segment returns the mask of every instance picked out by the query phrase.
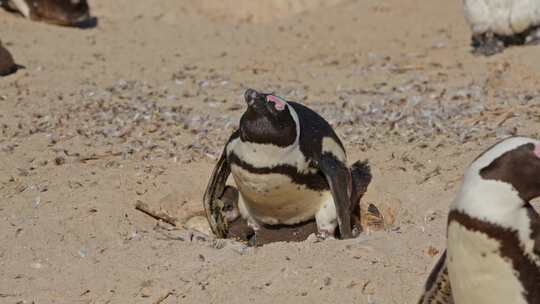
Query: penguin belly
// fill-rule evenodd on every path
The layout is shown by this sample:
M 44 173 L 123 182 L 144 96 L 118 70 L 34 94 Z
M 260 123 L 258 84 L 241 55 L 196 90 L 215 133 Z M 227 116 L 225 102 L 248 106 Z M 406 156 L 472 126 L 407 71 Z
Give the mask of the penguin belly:
M 500 241 L 490 238 L 483 233 L 469 230 L 462 225 L 451 221 L 448 227 L 448 269 L 454 302 L 458 304 L 494 304 L 499 303 L 528 304 L 523 296 L 523 287 L 517 277 L 510 261 L 500 255 Z
M 291 225 L 296 224 L 314 218 L 317 212 L 322 208 L 326 208 L 331 209 L 333 206 L 333 199 L 330 190 L 317 191 L 312 190 L 303 185 L 295 184 L 291 178 L 284 174 L 272 173 L 260 174 L 252 173 L 236 165 L 231 165 L 231 171 L 234 179 L 240 193 L 239 210 L 244 218 L 252 218 L 257 221 L 265 224 L 274 225 L 280 224 Z M 332 214 L 332 210 L 327 211 Z

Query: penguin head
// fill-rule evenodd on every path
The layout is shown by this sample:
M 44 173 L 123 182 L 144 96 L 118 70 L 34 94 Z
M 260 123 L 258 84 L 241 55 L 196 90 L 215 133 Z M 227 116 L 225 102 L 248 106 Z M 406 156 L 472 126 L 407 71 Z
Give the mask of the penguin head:
M 487 154 L 492 151 L 502 153 L 491 161 L 489 165 L 485 166 L 479 170 L 479 175 L 486 180 L 494 180 L 508 183 L 514 188 L 522 199 L 526 202 L 540 196 L 540 141 L 526 138 L 511 138 L 497 144 L 486 153 Z
M 31 10 L 36 18 L 52 23 L 56 24 L 69 26 L 78 24 L 85 21 L 90 18 L 89 6 L 88 5 L 87 0 L 31 0 L 30 5 L 32 6 Z
M 283 147 L 289 146 L 295 143 L 299 132 L 298 119 L 296 113 L 289 103 L 283 99 L 272 94 L 261 93 L 249 88 L 244 95 L 245 101 L 247 104 L 247 109 L 240 119 L 240 135 L 243 141 L 265 144 L 271 144 Z
M 540 141 L 524 137 L 511 137 L 495 144 L 479 155 L 471 164 L 465 174 L 461 189 L 457 199 L 453 204 L 453 208 L 460 209 L 472 215 L 495 220 L 501 220 L 508 214 L 529 204 L 530 200 L 540 196 Z

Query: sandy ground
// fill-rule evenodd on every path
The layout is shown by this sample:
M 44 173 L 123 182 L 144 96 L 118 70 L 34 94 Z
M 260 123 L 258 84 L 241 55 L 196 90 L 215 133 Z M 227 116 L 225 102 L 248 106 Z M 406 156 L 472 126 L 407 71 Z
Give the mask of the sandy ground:
M 319 1 L 248 1 L 191 1 L 95 0 L 89 2 L 100 22 L 96 29 L 71 29 L 30 22 L 0 11 L 0 37 L 25 69 L 0 81 L 0 303 L 415 303 L 431 267 L 444 247 L 446 212 L 466 166 L 478 153 L 498 139 L 516 133 L 540 138 L 539 47 L 515 47 L 489 59 L 470 55 L 469 34 L 459 1 L 367 0 Z M 396 218 L 384 231 L 368 231 L 354 240 L 271 244 L 260 248 L 246 248 L 236 243 L 188 240 L 184 230 L 172 230 L 133 208 L 138 200 L 184 220 L 201 211 L 203 191 L 223 144 L 236 125 L 245 105 L 240 97 L 246 87 L 274 91 L 289 99 L 298 100 L 318 111 L 332 123 L 347 147 L 349 162 L 368 158 L 375 176 L 363 202 L 390 208 Z

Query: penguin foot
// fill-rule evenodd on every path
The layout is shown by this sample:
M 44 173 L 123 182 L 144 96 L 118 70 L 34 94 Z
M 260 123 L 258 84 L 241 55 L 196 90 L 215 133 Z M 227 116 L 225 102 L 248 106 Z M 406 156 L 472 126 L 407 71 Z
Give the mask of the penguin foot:
M 321 229 L 321 231 L 320 229 L 316 235 L 317 238 L 321 240 L 328 240 L 328 239 L 332 240 L 336 239 L 334 235 L 334 230 L 329 230 Z
M 487 33 L 475 34 L 472 37 L 471 45 L 473 48 L 472 54 L 476 55 L 491 56 L 501 52 L 504 50 L 505 44 L 503 40 L 492 32 L 485 32 Z
M 321 237 L 320 239 L 318 235 L 319 234 L 313 233 L 311 233 L 306 239 L 307 242 L 313 243 L 317 243 L 322 241 Z
M 259 246 L 257 239 L 257 236 L 255 232 L 248 240 L 247 242 L 248 246 L 253 247 Z
M 248 227 L 252 229 L 256 232 L 261 229 L 261 225 L 253 219 L 251 218 L 250 217 L 247 221 Z
M 540 43 L 540 26 L 539 26 L 530 30 L 526 37 L 525 38 L 525 44 L 530 45 L 539 45 Z

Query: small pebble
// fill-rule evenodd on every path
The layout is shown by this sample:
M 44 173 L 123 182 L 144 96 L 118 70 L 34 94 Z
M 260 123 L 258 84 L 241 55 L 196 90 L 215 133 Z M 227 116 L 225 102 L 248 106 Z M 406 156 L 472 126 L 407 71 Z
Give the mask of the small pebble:
M 140 293 L 141 297 L 146 298 L 151 296 L 152 295 L 151 288 L 149 287 L 143 287 L 140 291 Z
M 88 253 L 86 249 L 82 248 L 84 249 L 80 249 L 78 252 L 79 256 L 82 258 L 83 258 L 87 257 Z
M 39 207 L 41 201 L 40 196 L 38 196 L 33 199 L 31 205 L 33 209 L 34 207 L 34 209 Z
M 325 277 L 323 280 L 324 287 L 325 286 L 329 286 L 331 284 L 332 280 L 330 277 Z

